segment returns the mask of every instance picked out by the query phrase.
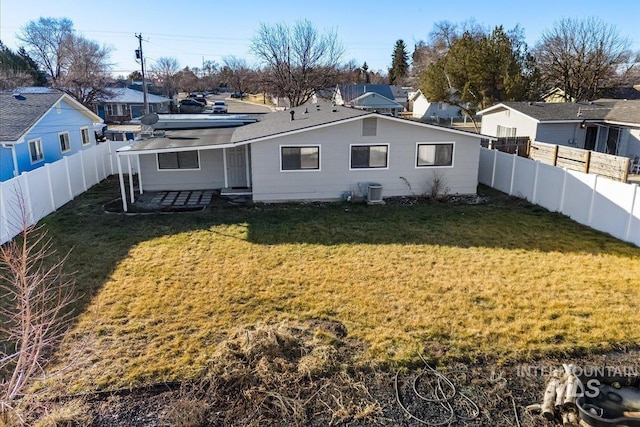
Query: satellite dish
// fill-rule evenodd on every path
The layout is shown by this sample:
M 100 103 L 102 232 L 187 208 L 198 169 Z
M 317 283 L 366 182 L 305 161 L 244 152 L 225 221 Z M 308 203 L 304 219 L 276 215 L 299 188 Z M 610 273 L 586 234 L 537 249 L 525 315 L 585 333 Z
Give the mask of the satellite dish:
M 159 118 L 158 114 L 154 113 L 150 113 L 143 116 L 140 120 L 142 124 L 147 125 L 152 125 L 158 122 Z

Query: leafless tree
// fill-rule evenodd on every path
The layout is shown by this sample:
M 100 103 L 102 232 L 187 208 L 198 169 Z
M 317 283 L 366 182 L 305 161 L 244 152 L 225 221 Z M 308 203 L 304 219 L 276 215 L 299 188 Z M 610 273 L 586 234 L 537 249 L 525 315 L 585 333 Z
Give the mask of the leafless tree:
M 26 50 L 41 68 L 47 72 L 52 82 L 56 82 L 63 72 L 65 60 L 64 56 L 65 52 L 63 46 L 74 33 L 73 22 L 67 18 L 56 19 L 56 18 L 41 18 L 36 21 L 31 21 L 23 27 L 21 34 L 16 37 L 27 45 Z
M 56 86 L 62 89 L 84 105 L 89 106 L 98 99 L 108 98 L 112 95 L 107 88 L 109 84 L 114 79 L 110 78 L 108 59 L 110 55 L 110 49 L 101 46 L 97 43 L 79 36 L 74 35 L 67 38 L 66 42 L 62 46 L 64 62 L 64 74 L 58 78 Z
M 105 90 L 109 80 L 110 65 L 108 61 L 111 51 L 109 47 L 102 47 L 97 43 L 76 34 L 71 21 L 67 18 L 42 18 L 30 22 L 22 28 L 22 33 L 17 37 L 26 44 L 26 51 L 34 60 L 48 75 L 52 86 L 67 92 L 77 100 L 87 106 L 98 97 L 107 97 L 109 92 Z
M 601 90 L 616 85 L 619 79 L 619 67 L 629 62 L 630 54 L 630 41 L 620 36 L 615 27 L 604 22 L 600 19 L 594 17 L 581 20 L 566 18 L 556 22 L 552 28 L 544 31 L 535 51 L 536 63 L 548 88 L 558 87 L 564 90 L 567 100 L 588 100 L 597 98 Z
M 76 299 L 74 292 L 74 282 L 63 274 L 63 266 L 67 257 L 57 260 L 51 241 L 43 230 L 36 226 L 29 225 L 29 216 L 22 197 L 18 197 L 18 210 L 22 233 L 0 248 L 0 420 L 7 425 L 9 418 L 19 416 L 16 406 L 29 384 L 36 379 L 46 379 L 44 368 L 51 357 L 53 348 L 60 342 L 68 327 L 71 314 L 70 306 Z
M 292 107 L 298 106 L 307 102 L 317 90 L 334 86 L 337 68 L 344 49 L 338 41 L 335 31 L 328 31 L 321 35 L 309 20 L 297 21 L 292 27 L 282 23 L 273 25 L 261 24 L 255 36 L 252 40 L 252 50 L 263 63 L 266 71 L 270 74 L 270 82 L 274 95 L 286 97 Z
M 221 76 L 226 82 L 229 85 L 236 91 L 243 92 L 247 92 L 254 83 L 256 76 L 255 74 L 244 59 L 233 56 L 227 56 L 223 58 L 223 66 Z
M 161 82 L 164 94 L 168 97 L 171 98 L 177 93 L 178 74 L 180 71 L 180 66 L 177 59 L 172 57 L 160 57 L 151 68 L 151 73 L 154 79 Z

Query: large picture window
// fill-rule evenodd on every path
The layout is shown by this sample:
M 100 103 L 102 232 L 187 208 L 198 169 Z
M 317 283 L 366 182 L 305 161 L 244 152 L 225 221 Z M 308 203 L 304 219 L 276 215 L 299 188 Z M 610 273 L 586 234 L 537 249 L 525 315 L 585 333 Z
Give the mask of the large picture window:
M 453 166 L 453 151 L 454 143 L 441 143 L 439 144 L 417 144 L 417 161 L 416 166 L 419 167 L 448 166 Z
M 199 158 L 198 151 L 183 151 L 181 152 L 176 152 L 158 153 L 157 157 L 158 163 L 158 169 L 164 170 L 185 169 L 199 169 Z
M 42 161 L 44 157 L 43 154 L 42 143 L 41 139 L 37 139 L 29 141 L 29 148 L 31 163 L 36 163 Z
M 352 169 L 375 168 L 388 168 L 388 145 L 351 145 L 350 162 L 350 166 Z
M 281 146 L 281 171 L 306 170 L 319 170 L 320 166 L 320 146 Z
M 64 132 L 59 134 L 59 138 L 61 154 L 67 152 L 71 150 L 70 141 L 68 132 Z

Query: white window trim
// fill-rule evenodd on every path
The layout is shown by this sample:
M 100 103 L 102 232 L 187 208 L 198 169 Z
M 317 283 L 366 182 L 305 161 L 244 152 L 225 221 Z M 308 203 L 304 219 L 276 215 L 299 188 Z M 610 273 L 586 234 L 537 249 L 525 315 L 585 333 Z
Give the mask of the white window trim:
M 390 163 L 390 143 L 356 143 L 354 144 L 350 144 L 349 147 L 348 166 L 350 171 L 362 171 L 383 170 L 388 170 Z M 356 168 L 351 167 L 352 160 L 351 162 L 352 148 L 354 146 L 387 146 L 386 167 L 378 167 Z
M 415 169 L 422 169 L 429 168 L 427 169 L 440 168 L 453 168 L 455 164 L 456 143 L 453 141 L 440 141 L 436 142 L 417 142 L 416 145 L 414 160 L 414 165 Z M 419 145 L 443 145 L 445 144 L 452 144 L 452 164 L 449 166 L 441 166 L 437 165 L 429 166 L 430 165 L 419 166 L 418 163 Z
M 44 160 L 44 155 L 42 143 L 42 139 L 40 138 L 35 138 L 37 139 L 29 140 L 28 143 L 29 156 L 31 163 L 31 165 L 43 162 Z M 40 148 L 40 152 L 42 156 L 40 159 L 34 161 L 32 158 L 31 153 L 31 143 L 33 142 L 37 142 Z
M 89 131 L 89 127 L 82 127 L 81 129 L 80 127 L 80 132 L 81 142 L 82 146 L 87 146 L 91 144 L 91 137 Z M 83 131 L 85 131 L 86 129 L 87 138 L 87 142 L 85 143 L 83 136 Z
M 317 172 L 321 171 L 321 144 L 288 144 L 284 145 L 279 145 L 279 164 L 280 172 L 286 173 L 293 172 L 295 173 L 300 172 Z M 288 169 L 286 170 L 282 168 L 282 148 L 302 148 L 305 147 L 318 147 L 318 169 Z
M 157 153 L 156 154 L 156 166 L 158 172 L 174 172 L 178 171 L 183 172 L 189 172 L 198 171 L 202 170 L 201 161 L 200 150 L 184 150 L 177 152 L 192 151 L 196 151 L 198 159 L 198 168 L 174 168 L 176 169 L 160 168 L 159 165 L 159 154 L 166 154 L 171 152 Z M 172 151 L 173 153 L 177 151 Z
M 58 142 L 61 154 L 67 153 L 71 151 L 72 149 L 71 145 L 71 141 L 70 136 L 68 131 L 64 131 L 66 132 L 62 132 L 58 133 Z M 63 150 L 62 147 L 61 143 L 60 138 L 62 135 L 66 135 L 69 147 L 67 150 Z

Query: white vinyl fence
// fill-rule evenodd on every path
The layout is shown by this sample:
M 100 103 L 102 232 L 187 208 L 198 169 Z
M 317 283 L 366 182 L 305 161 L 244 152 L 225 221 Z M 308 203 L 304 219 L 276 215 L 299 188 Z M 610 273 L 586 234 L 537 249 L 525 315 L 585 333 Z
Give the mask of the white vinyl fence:
M 107 177 L 117 172 L 116 153 L 117 149 L 128 144 L 128 142 L 108 141 L 53 162 L 4 182 L 0 182 L 0 244 L 7 242 L 21 232 L 23 220 L 20 210 L 20 197 L 24 202 L 24 208 L 30 226 L 36 224 L 39 220 L 53 212 Z
M 597 230 L 605 232 L 621 240 L 640 246 L 640 187 L 636 184 L 628 184 L 589 174 L 548 165 L 537 161 L 481 147 L 479 173 L 479 182 L 515 197 L 519 197 L 552 211 L 561 213 L 568 216 L 575 221 Z

